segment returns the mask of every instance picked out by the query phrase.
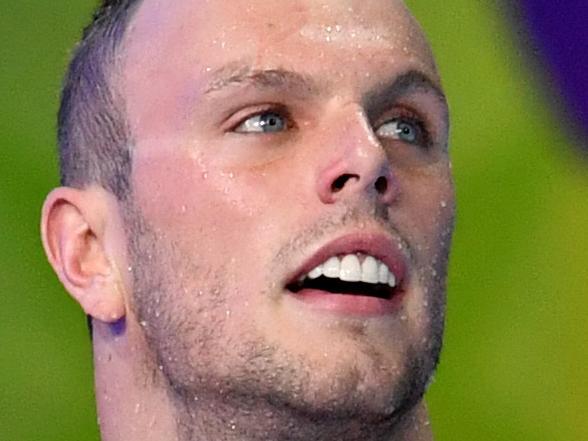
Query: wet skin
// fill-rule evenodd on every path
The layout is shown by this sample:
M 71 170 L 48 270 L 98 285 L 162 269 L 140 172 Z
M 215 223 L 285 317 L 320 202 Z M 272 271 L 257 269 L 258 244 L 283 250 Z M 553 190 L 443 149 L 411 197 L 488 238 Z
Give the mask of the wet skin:
M 440 348 L 444 312 L 447 257 L 453 224 L 454 198 L 447 147 L 448 121 L 447 107 L 431 52 L 417 24 L 400 1 L 173 1 L 145 0 L 139 7 L 125 37 L 121 68 L 112 81 L 124 100 L 132 136 L 132 195 L 126 203 L 111 202 L 102 214 L 109 221 L 111 249 L 124 305 L 92 315 L 106 322 L 126 313 L 127 328 L 114 337 L 96 320 L 95 346 L 99 409 L 104 422 L 103 435 L 115 440 L 125 424 L 111 397 L 164 391 L 170 401 L 142 397 L 156 415 L 168 415 L 186 440 L 208 427 L 210 439 L 230 439 L 219 435 L 233 419 L 254 430 L 255 423 L 267 433 L 280 415 L 300 430 L 299 439 L 309 439 L 299 422 L 314 415 L 313 425 L 325 421 L 324 439 L 369 439 L 363 424 L 373 428 L 373 439 L 382 439 L 395 421 L 419 401 L 434 368 Z M 380 258 L 401 273 L 393 305 L 356 292 L 352 298 L 317 290 L 294 292 L 290 283 L 325 256 L 358 252 Z M 226 416 L 213 433 L 212 422 L 196 424 L 207 412 L 218 417 L 224 408 Z M 274 416 L 255 419 L 256 410 L 269 408 Z M 295 439 L 294 430 L 284 439 Z
M 447 147 L 447 112 L 435 67 L 421 33 L 400 3 L 393 1 L 357 2 L 269 2 L 146 2 L 138 11 L 126 40 L 127 53 L 120 81 L 134 138 L 132 182 L 135 214 L 150 234 L 138 239 L 134 265 L 150 268 L 135 279 L 133 307 L 152 347 L 164 362 L 165 372 L 183 389 L 196 391 L 201 377 L 240 388 L 238 380 L 275 367 L 286 376 L 261 386 L 259 394 L 271 394 L 274 386 L 297 391 L 291 403 L 318 409 L 334 401 L 371 407 L 376 413 L 388 411 L 412 353 L 427 352 L 443 317 L 439 307 L 444 296 L 442 280 L 453 215 L 453 196 Z M 310 307 L 286 289 L 289 276 L 322 246 L 340 237 L 367 234 L 389 238 L 402 245 L 407 268 L 402 305 L 391 313 L 362 317 Z M 395 117 L 409 122 L 418 134 L 411 142 L 385 131 Z M 258 120 L 271 112 L 276 131 L 256 132 Z M 387 181 L 384 191 L 375 184 L 380 177 Z M 153 286 L 165 287 L 155 301 Z M 345 174 L 342 189 L 332 183 Z

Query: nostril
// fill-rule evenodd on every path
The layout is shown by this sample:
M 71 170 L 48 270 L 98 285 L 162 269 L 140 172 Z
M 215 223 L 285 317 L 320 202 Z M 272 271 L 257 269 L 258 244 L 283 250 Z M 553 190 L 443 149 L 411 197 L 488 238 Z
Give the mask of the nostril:
M 334 193 L 341 191 L 347 182 L 349 180 L 354 178 L 359 180 L 359 176 L 352 174 L 343 174 L 334 180 L 331 186 L 331 191 Z
M 379 194 L 383 194 L 387 191 L 388 187 L 388 180 L 385 176 L 380 176 L 376 181 L 374 185 L 376 190 Z

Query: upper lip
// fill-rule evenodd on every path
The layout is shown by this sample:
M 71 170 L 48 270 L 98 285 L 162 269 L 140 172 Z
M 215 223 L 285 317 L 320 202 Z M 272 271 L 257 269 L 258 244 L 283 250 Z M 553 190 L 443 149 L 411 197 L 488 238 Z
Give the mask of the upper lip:
M 359 233 L 350 233 L 339 237 L 329 242 L 321 247 L 289 276 L 286 285 L 293 283 L 317 266 L 333 256 L 338 256 L 346 254 L 359 253 L 372 256 L 386 264 L 396 277 L 399 286 L 404 279 L 407 271 L 407 260 L 403 251 L 405 248 L 403 244 L 400 240 L 383 233 L 371 233 L 361 232 Z

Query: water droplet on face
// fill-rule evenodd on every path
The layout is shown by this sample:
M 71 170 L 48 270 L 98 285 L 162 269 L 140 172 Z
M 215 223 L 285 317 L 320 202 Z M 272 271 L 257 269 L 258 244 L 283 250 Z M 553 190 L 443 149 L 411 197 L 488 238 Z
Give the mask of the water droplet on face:
M 181 212 L 182 214 L 186 213 L 187 209 L 186 205 L 182 205 L 181 208 Z
M 446 208 L 447 206 L 447 202 L 443 200 L 440 203 L 440 205 L 442 208 Z
M 202 175 L 202 177 L 205 181 L 208 177 L 208 173 L 207 172 L 203 172 Z

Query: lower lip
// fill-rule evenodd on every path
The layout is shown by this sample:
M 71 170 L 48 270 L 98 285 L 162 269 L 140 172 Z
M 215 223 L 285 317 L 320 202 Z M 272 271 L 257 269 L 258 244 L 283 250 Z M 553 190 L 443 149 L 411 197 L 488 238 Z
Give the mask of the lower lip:
M 309 289 L 304 289 L 292 295 L 293 297 L 303 302 L 314 309 L 337 314 L 362 317 L 379 316 L 391 314 L 399 310 L 403 296 L 403 292 L 395 292 L 391 299 L 385 299 L 374 297 L 345 294 L 329 293 L 321 290 Z

